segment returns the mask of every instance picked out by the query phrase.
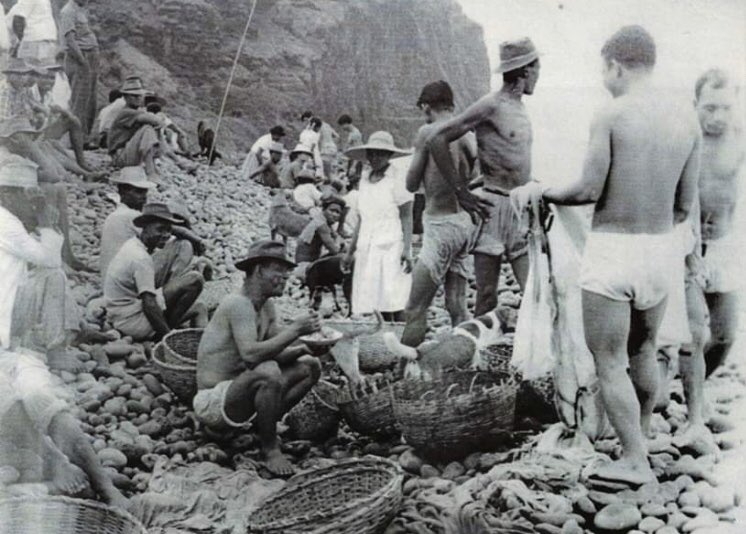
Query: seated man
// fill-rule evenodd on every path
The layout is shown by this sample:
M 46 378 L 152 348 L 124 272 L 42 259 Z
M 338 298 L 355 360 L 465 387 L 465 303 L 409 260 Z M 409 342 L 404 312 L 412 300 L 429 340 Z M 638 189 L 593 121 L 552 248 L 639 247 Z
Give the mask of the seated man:
M 321 367 L 317 359 L 309 355 L 311 351 L 304 344 L 295 344 L 300 336 L 313 333 L 321 328 L 316 314 L 300 316 L 287 326 L 281 326 L 271 299 L 282 295 L 288 275 L 294 264 L 285 258 L 285 249 L 282 243 L 267 240 L 255 242 L 250 246 L 247 258 L 237 263 L 235 267 L 246 272 L 245 282 L 239 290 L 223 300 L 204 332 L 198 351 L 197 373 L 198 391 L 193 402 L 196 417 L 210 429 L 217 431 L 247 428 L 255 421 L 268 471 L 278 475 L 290 475 L 294 470 L 280 450 L 276 426 L 282 417 L 309 392 L 320 377 Z
M 280 171 L 279 164 L 283 154 L 284 148 L 282 144 L 278 142 L 273 142 L 270 146 L 269 150 L 270 158 L 264 161 L 252 172 L 248 176 L 248 180 L 255 180 L 264 185 L 271 188 L 281 188 L 280 178 L 279 180 Z
M 138 340 L 159 339 L 188 320 L 195 327 L 202 327 L 206 324 L 207 312 L 203 305 L 195 302 L 203 289 L 204 279 L 199 272 L 188 272 L 172 279 L 164 287 L 156 289 L 154 261 L 152 255 L 155 249 L 163 247 L 168 241 L 172 232 L 172 225 L 179 223 L 165 204 L 149 204 L 144 206 L 143 213 L 133 220 L 134 225 L 141 229 L 140 235 L 129 239 L 120 249 L 109 264 L 104 282 L 104 294 L 109 320 L 117 330 Z
M 280 187 L 292 190 L 297 184 L 297 176 L 306 169 L 312 169 L 313 152 L 303 145 L 299 144 L 289 153 L 289 163 L 284 166 L 279 176 Z
M 151 180 L 158 177 L 155 161 L 159 151 L 160 141 L 159 130 L 166 126 L 165 121 L 156 115 L 143 110 L 144 97 L 147 93 L 143 87 L 140 79 L 136 77 L 130 77 L 125 82 L 120 91 L 124 98 L 127 106 L 118 113 L 111 126 L 108 135 L 108 149 L 114 165 L 118 167 L 144 165 L 147 175 Z
M 340 219 L 345 207 L 345 202 L 340 196 L 330 195 L 321 200 L 322 213 L 314 217 L 301 233 L 297 242 L 295 259 L 298 264 L 309 263 L 315 261 L 321 257 L 322 247 L 331 255 L 337 255 L 340 251 L 338 236 L 334 228 Z
M 292 197 L 297 207 L 304 212 L 308 213 L 314 208 L 318 207 L 321 202 L 322 195 L 316 184 L 316 178 L 310 170 L 302 170 L 296 177 L 296 185 L 293 191 Z
M 100 110 L 97 120 L 97 137 L 92 140 L 93 145 L 102 148 L 107 148 L 107 141 L 108 133 L 114 120 L 121 110 L 126 107 L 126 102 L 121 92 L 117 89 L 112 89 L 109 93 L 109 104 Z

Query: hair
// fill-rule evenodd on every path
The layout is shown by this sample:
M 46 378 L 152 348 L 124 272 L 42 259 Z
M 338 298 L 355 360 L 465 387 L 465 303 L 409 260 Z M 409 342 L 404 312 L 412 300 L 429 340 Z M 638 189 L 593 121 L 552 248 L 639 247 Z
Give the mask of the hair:
M 721 89 L 725 87 L 733 86 L 737 93 L 740 89 L 738 85 L 734 84 L 727 72 L 718 68 L 712 68 L 703 73 L 697 80 L 695 84 L 695 98 L 699 100 L 701 93 L 705 86 L 710 86 L 714 89 Z
M 285 135 L 285 131 L 283 127 L 279 125 L 276 125 L 270 129 L 270 134 L 273 135 L 283 136 Z
M 438 111 L 454 109 L 454 99 L 453 92 L 449 84 L 446 81 L 440 80 L 425 85 L 422 90 L 417 102 L 418 107 L 424 104 L 428 104 L 432 109 Z
M 301 120 L 306 120 L 312 117 L 313 117 L 313 112 L 309 110 L 305 110 L 301 115 Z
M 322 123 L 321 119 L 317 117 L 313 117 L 312 119 L 311 117 L 310 124 L 312 128 L 314 128 L 321 127 Z
M 656 47 L 653 38 L 645 29 L 638 25 L 631 25 L 623 27 L 610 37 L 603 46 L 601 52 L 602 57 L 608 62 L 615 61 L 628 69 L 651 69 L 656 63 Z
M 538 62 L 538 57 L 528 64 L 518 68 L 503 73 L 502 77 L 504 83 L 514 83 L 521 79 L 528 77 L 528 70 L 534 67 Z
M 163 110 L 162 109 L 161 105 L 155 102 L 153 102 L 146 105 L 146 111 L 150 112 L 151 113 L 159 113 Z
M 109 91 L 109 95 L 108 100 L 109 98 L 109 103 L 112 103 L 122 97 L 122 92 L 118 89 L 113 89 Z
M 352 124 L 353 122 L 351 116 L 347 114 L 344 114 L 339 117 L 338 122 L 337 120 L 338 125 L 343 126 L 347 124 Z

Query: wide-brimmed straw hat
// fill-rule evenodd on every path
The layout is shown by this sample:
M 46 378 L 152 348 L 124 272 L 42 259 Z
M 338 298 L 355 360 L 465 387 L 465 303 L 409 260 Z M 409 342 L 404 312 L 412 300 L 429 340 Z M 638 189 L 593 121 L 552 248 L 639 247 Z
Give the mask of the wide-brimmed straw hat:
M 298 143 L 292 151 L 290 152 L 290 156 L 293 156 L 299 154 L 305 154 L 310 156 L 313 157 L 313 153 L 311 149 L 305 145 L 301 143 Z
M 126 184 L 136 188 L 149 190 L 157 187 L 157 185 L 149 180 L 143 167 L 139 166 L 127 166 L 129 167 L 124 167 L 110 178 L 110 182 L 116 184 Z
M 366 150 L 377 150 L 390 152 L 393 158 L 408 155 L 409 151 L 398 148 L 394 144 L 393 136 L 388 131 L 378 131 L 371 134 L 366 144 L 358 146 L 348 149 L 345 153 L 350 159 L 362 161 L 367 161 Z
M 144 88 L 141 78 L 134 76 L 132 76 L 127 78 L 120 89 L 121 94 L 137 95 L 144 96 L 150 93 Z
M 136 226 L 141 227 L 151 222 L 166 222 L 172 224 L 181 224 L 181 220 L 174 217 L 167 205 L 163 203 L 150 203 L 143 206 L 142 214 L 135 218 L 132 223 Z
M 245 258 L 235 263 L 236 268 L 243 271 L 247 271 L 257 262 L 263 260 L 276 260 L 281 262 L 290 268 L 294 268 L 296 264 L 287 258 L 286 253 L 285 245 L 279 241 L 269 240 L 262 240 L 254 242 L 250 246 L 248 252 Z
M 540 55 L 530 38 L 526 37 L 500 43 L 500 64 L 494 72 L 501 73 L 508 72 L 520 68 L 529 64 L 536 60 Z
M 0 186 L 7 187 L 13 187 L 28 188 L 38 186 L 38 172 L 37 174 L 38 165 L 31 161 L 15 154 L 9 154 L 0 161 Z
M 29 62 L 22 58 L 10 58 L 9 62 L 2 72 L 6 73 L 27 74 L 34 73 L 39 74 L 43 74 L 44 72 L 41 67 L 30 64 Z
M 336 194 L 331 193 L 322 196 L 321 203 L 322 208 L 324 209 L 329 206 L 334 204 L 338 205 L 343 209 L 347 206 L 346 201 L 340 196 Z

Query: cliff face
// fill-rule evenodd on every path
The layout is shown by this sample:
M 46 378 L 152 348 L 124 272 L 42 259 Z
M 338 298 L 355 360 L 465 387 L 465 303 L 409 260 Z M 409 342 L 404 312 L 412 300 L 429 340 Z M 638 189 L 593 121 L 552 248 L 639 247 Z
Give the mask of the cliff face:
M 459 108 L 473 101 L 489 88 L 489 64 L 480 26 L 468 19 L 454 0 L 259 0 L 227 103 L 224 126 L 232 139 L 221 133 L 221 145 L 244 151 L 256 136 L 279 122 L 292 130 L 298 127 L 298 115 L 307 108 L 334 125 L 340 113 L 348 113 L 358 122 L 364 135 L 385 127 L 394 133 L 397 143 L 408 146 L 422 119 L 414 104 L 424 83 L 444 78 L 452 84 Z M 140 73 L 148 86 L 168 98 L 170 113 L 184 121 L 191 131 L 199 119 L 216 117 L 236 50 L 250 9 L 251 0 L 127 0 L 98 0 L 89 4 L 104 52 L 103 84 L 108 88 L 116 86 L 127 74 Z

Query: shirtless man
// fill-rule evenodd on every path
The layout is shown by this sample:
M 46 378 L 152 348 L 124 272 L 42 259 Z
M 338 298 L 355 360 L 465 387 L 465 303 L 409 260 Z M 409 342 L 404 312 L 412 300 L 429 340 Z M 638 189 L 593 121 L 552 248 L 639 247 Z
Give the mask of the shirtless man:
M 656 336 L 666 304 L 670 272 L 681 259 L 681 252 L 672 236 L 674 223 L 686 220 L 695 198 L 699 168 L 699 128 L 692 112 L 681 108 L 662 95 L 656 96 L 650 80 L 656 57 L 655 45 L 651 36 L 640 26 L 626 26 L 614 34 L 602 48 L 604 84 L 615 99 L 596 114 L 591 126 L 589 147 L 581 180 L 566 187 L 546 187 L 534 182 L 512 192 L 511 199 L 519 209 L 538 200 L 564 205 L 595 204 L 591 231 L 586 242 L 580 277 L 586 342 L 594 356 L 605 408 L 623 448 L 620 460 L 594 468 L 592 477 L 635 486 L 656 480 L 647 460 L 646 435 L 650 437 L 650 424 L 657 389 Z
M 467 212 L 485 219 L 480 235 L 473 252 L 477 290 L 477 298 L 474 313 L 477 317 L 497 307 L 497 290 L 502 259 L 510 261 L 515 276 L 523 291 L 528 273 L 526 228 L 512 211 L 508 196 L 511 190 L 530 181 L 532 133 L 531 125 L 522 100 L 523 95 L 532 95 L 539 76 L 538 52 L 529 38 L 501 43 L 500 49 L 501 63 L 497 71 L 503 73 L 503 86 L 498 92 L 486 95 L 460 114 L 447 121 L 433 133 L 427 142 L 427 147 L 445 181 L 453 187 L 459 203 Z M 475 129 L 478 146 L 478 156 L 484 177 L 484 184 L 479 197 L 469 192 L 466 181 L 459 174 L 449 150 L 449 144 Z
M 300 316 L 287 327 L 280 327 L 272 299 L 282 295 L 288 276 L 295 265 L 285 258 L 285 249 L 282 243 L 267 240 L 253 243 L 246 258 L 235 265 L 247 274 L 242 288 L 222 301 L 204 332 L 198 351 L 197 373 L 198 391 L 193 402 L 196 417 L 210 429 L 219 432 L 234 429 L 246 429 L 255 423 L 268 471 L 281 476 L 293 474 L 292 465 L 281 452 L 276 427 L 282 416 L 303 398 L 320 378 L 321 365 L 306 345 L 297 343 L 299 337 L 319 330 L 320 324 L 316 314 Z
M 424 339 L 427 327 L 427 312 L 439 287 L 445 284 L 445 304 L 454 326 L 466 320 L 468 313 L 466 307 L 466 283 L 468 275 L 466 263 L 475 228 L 467 212 L 461 209 L 453 189 L 440 173 L 427 150 L 426 141 L 430 134 L 437 129 L 438 125 L 452 118 L 454 106 L 452 89 L 446 81 L 438 81 L 428 84 L 423 88 L 417 104 L 426 116 L 427 123 L 420 128 L 415 139 L 415 150 L 406 180 L 408 192 L 415 193 L 424 188 L 426 205 L 423 219 L 424 229 L 423 245 L 413 272 L 412 287 L 405 313 L 407 323 L 402 336 L 402 343 L 409 346 L 418 346 Z M 476 144 L 473 134 L 469 132 L 449 145 L 450 155 L 457 164 L 460 183 L 466 183 L 470 176 L 476 156 Z

